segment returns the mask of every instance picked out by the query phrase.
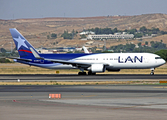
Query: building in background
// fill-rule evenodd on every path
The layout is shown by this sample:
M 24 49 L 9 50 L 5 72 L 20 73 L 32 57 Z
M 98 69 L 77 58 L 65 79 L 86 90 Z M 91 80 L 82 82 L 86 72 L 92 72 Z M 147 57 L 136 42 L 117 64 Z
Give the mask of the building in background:
M 126 34 L 126 32 L 121 33 L 123 34 L 119 33 L 111 34 L 104 34 L 92 35 L 88 35 L 87 38 L 88 40 L 97 39 L 133 39 L 134 37 L 134 35 L 132 34 Z

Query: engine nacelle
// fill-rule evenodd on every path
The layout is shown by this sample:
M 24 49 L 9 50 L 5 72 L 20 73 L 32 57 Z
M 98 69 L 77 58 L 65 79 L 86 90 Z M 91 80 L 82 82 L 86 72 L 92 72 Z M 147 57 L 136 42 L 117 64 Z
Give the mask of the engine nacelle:
M 92 73 L 101 72 L 105 72 L 106 68 L 105 65 L 101 64 L 92 64 L 90 69 Z

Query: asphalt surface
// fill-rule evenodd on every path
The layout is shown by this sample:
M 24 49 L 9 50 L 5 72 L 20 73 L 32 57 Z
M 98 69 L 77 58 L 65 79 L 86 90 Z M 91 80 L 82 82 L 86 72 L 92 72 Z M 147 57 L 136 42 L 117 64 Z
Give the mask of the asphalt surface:
M 0 92 L 83 92 L 104 93 L 167 93 L 166 85 L 161 85 L 161 88 L 159 89 L 155 89 L 156 87 L 158 88 L 158 86 L 156 85 L 144 85 L 146 86 L 138 85 L 105 85 L 106 86 L 100 85 L 95 86 L 93 85 L 88 85 L 90 86 L 82 85 L 78 86 L 70 85 L 59 85 L 61 86 L 57 85 L 1 85 L 0 88 Z M 139 89 L 140 88 L 142 89 Z M 165 89 L 162 89 L 163 88 Z
M 152 120 L 158 120 L 156 119 L 167 120 L 167 85 L 75 85 L 77 86 L 71 85 L 0 85 L 0 120 L 6 120 L 10 119 L 15 120 L 27 120 L 31 119 L 40 120 L 51 120 L 55 119 L 62 120 L 67 120 L 71 119 L 76 120 L 80 119 L 97 120 L 109 120 L 113 119 L 120 120 L 139 120 L 143 119 Z M 120 74 L 88 76 L 68 75 L 55 75 L 51 74 L 39 75 L 34 75 L 31 74 L 27 75 L 0 75 L 0 81 L 16 81 L 19 79 L 22 81 L 116 81 L 114 80 L 121 81 L 138 80 L 138 81 L 146 79 L 149 80 L 167 80 L 167 75 L 153 75 L 155 76 L 147 75 L 124 75 Z M 62 99 L 49 99 L 49 93 L 58 93 L 62 95 Z
M 48 86 L 11 86 L 5 85 L 0 87 L 0 120 L 6 120 L 10 119 L 15 120 L 27 120 L 31 119 L 40 120 L 51 120 L 55 119 L 62 120 L 67 120 L 71 119 L 76 120 L 81 119 L 102 120 L 100 119 L 107 120 L 115 119 L 118 120 L 139 120 L 143 119 L 152 120 L 158 120 L 156 119 L 166 120 L 167 116 L 167 86 L 163 85 L 102 85 L 91 85 L 69 86 L 58 86 L 54 85 Z M 48 97 L 50 93 L 60 93 L 63 97 L 60 99 L 49 99 Z
M 157 79 L 167 79 L 167 74 L 148 75 L 144 74 L 112 74 L 101 74 L 93 76 L 94 75 L 90 76 L 86 75 L 85 76 L 81 76 L 70 74 L 71 75 L 63 74 L 56 75 L 52 74 L 20 74 L 6 74 L 4 75 L 0 75 L 0 81 L 15 81 L 19 79 L 21 80 L 28 81 L 53 81 L 51 80 L 60 81 L 113 81 L 118 80 L 122 81 L 133 80 L 152 79 L 150 80 Z

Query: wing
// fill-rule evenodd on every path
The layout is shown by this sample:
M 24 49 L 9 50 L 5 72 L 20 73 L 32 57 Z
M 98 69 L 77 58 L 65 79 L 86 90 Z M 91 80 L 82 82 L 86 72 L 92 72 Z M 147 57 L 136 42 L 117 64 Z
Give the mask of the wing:
M 65 60 L 55 59 L 43 58 L 39 56 L 40 55 L 33 50 L 35 49 L 30 48 L 31 51 L 35 58 L 49 61 L 63 64 L 70 64 L 77 67 L 89 67 L 94 63 L 88 62 L 90 63 L 86 62 L 80 62 L 72 60 L 68 60 L 68 61 Z M 107 66 L 110 64 L 104 63 L 100 63 L 106 65 Z

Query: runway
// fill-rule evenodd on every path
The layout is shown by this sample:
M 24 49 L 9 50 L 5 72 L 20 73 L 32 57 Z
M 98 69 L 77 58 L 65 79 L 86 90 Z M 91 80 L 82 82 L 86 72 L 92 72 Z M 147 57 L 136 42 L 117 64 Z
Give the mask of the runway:
M 144 74 L 112 74 L 100 74 L 93 76 L 87 76 L 89 75 L 84 76 L 80 76 L 72 74 L 40 74 L 7 74 L 3 75 L 0 75 L 0 81 L 15 81 L 19 79 L 25 81 L 115 81 L 115 80 L 119 81 L 135 80 L 152 79 L 150 80 L 157 79 L 167 79 L 167 74 L 148 75 Z
M 46 119 L 50 120 L 52 119 L 67 120 L 71 119 L 76 120 L 81 119 L 102 120 L 100 119 L 108 120 L 112 119 L 123 120 L 121 119 L 128 120 L 142 120 L 140 119 L 155 120 L 160 119 L 165 120 L 167 117 L 167 86 L 163 85 L 164 86 L 156 85 L 90 85 L 68 86 L 60 86 L 53 85 L 49 86 L 0 86 L 0 119 L 3 120 L 9 119 L 16 120 L 20 120 L 25 119 L 23 120 L 35 119 L 46 120 Z M 51 93 L 59 93 L 62 95 L 62 99 L 49 99 L 48 96 Z
M 82 119 L 101 120 L 101 119 L 106 120 L 114 119 L 121 120 L 139 120 L 143 119 L 152 120 L 162 119 L 166 120 L 167 116 L 167 85 L 0 85 L 0 119 L 3 120 L 9 119 L 16 120 L 27 120 L 31 119 L 46 120 L 46 119 L 50 120 L 54 119 L 65 120 L 73 119 L 74 120 Z M 0 75 L 0 81 L 4 82 L 21 80 L 22 81 L 130 81 L 137 80 L 135 81 L 152 80 L 167 80 L 167 75 L 153 75 L 155 76 L 147 75 L 136 74 L 131 75 L 123 74 L 111 74 L 109 75 L 99 74 L 95 76 L 81 76 L 70 74 L 71 75 L 53 74 L 39 74 L 35 75 L 31 74 L 17 75 L 8 75 Z M 49 93 L 58 93 L 62 95 L 62 99 L 49 99 Z

